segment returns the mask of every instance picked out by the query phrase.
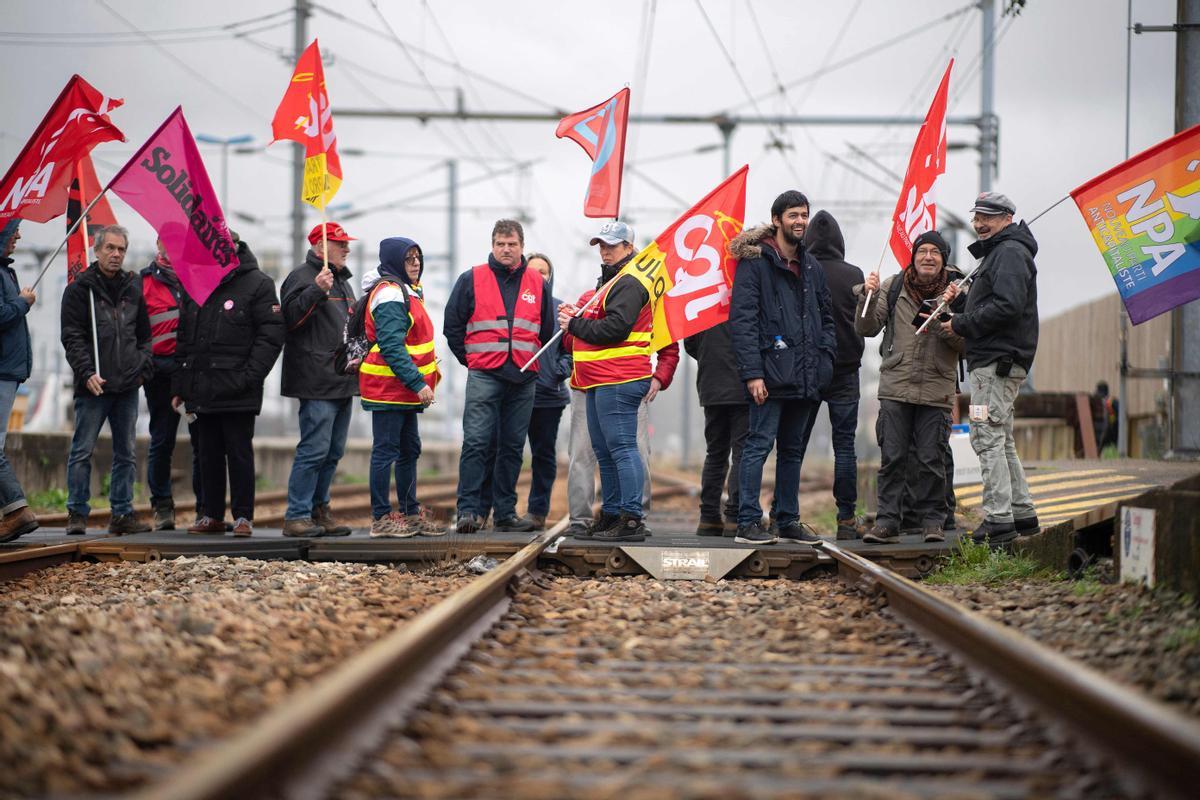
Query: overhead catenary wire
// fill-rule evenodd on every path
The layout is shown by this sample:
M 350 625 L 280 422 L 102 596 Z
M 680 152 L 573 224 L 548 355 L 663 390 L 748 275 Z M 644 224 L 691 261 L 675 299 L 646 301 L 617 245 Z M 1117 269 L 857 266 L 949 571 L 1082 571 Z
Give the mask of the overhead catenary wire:
M 157 44 L 174 45 L 215 42 L 247 34 L 255 34 L 277 29 L 290 24 L 286 19 L 248 30 L 228 30 L 212 34 L 176 37 L 159 37 L 152 40 L 135 38 L 115 39 L 105 34 L 105 38 L 88 40 L 54 39 L 29 40 L 20 38 L 8 33 L 0 33 L 0 44 L 19 47 L 61 47 L 84 48 L 126 47 L 147 46 Z
M 278 11 L 228 23 L 167 29 L 145 30 L 144 34 L 157 37 L 168 37 L 178 35 L 191 35 L 209 32 L 224 33 L 237 28 L 254 24 L 286 15 L 280 24 L 289 24 L 293 9 L 284 7 Z M 76 38 L 86 40 L 93 40 L 99 35 L 96 31 L 78 32 L 35 32 L 8 31 L 0 33 L 2 37 L 20 37 L 32 39 L 69 39 Z M 137 34 L 117 32 L 105 32 L 101 34 L 107 38 L 123 38 L 128 37 L 137 38 Z

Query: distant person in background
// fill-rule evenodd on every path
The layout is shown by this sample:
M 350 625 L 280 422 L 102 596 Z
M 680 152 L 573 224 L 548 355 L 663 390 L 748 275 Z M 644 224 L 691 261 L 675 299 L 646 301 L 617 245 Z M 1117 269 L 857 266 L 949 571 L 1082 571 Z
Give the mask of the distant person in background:
M 353 238 L 338 223 L 325 223 L 316 225 L 307 236 L 311 246 L 304 263 L 295 268 L 284 281 L 280 294 L 286 331 L 281 380 L 281 395 L 298 398 L 300 435 L 288 483 L 288 504 L 282 533 L 288 536 L 341 536 L 351 533 L 350 527 L 337 523 L 332 514 L 330 492 L 339 461 L 344 453 L 358 382 L 356 375 L 339 374 L 334 366 L 334 353 L 342 341 L 345 326 L 355 302 L 347 260 Z
M 107 420 L 112 436 L 113 455 L 109 496 L 112 513 L 108 531 L 119 534 L 149 531 L 150 526 L 138 520 L 133 511 L 133 484 L 136 471 L 135 438 L 139 387 L 153 376 L 151 330 L 139 275 L 122 269 L 129 242 L 127 229 L 114 225 L 99 229 L 92 244 L 96 260 L 64 289 L 61 304 L 61 339 L 75 382 L 75 425 L 67 467 L 68 499 L 67 534 L 85 534 L 90 507 L 92 454 L 103 423 Z
M 187 530 L 193 534 L 225 533 L 226 481 L 228 476 L 230 505 L 234 519 L 233 536 L 251 537 L 255 503 L 255 466 L 253 440 L 256 417 L 261 412 L 264 382 L 279 356 L 284 340 L 284 323 L 273 280 L 262 271 L 247 244 L 232 234 L 237 246 L 238 265 L 226 273 L 202 307 L 185 296 L 182 301 L 176 353 L 179 368 L 173 377 L 173 404 L 195 414 L 200 451 L 203 516 Z
M 860 268 L 845 261 L 845 242 L 840 226 L 832 215 L 822 209 L 814 215 L 805 233 L 804 242 L 809 254 L 821 264 L 829 290 L 837 341 L 832 380 L 820 393 L 820 399 L 827 407 L 830 422 L 835 463 L 833 493 L 837 508 L 837 539 L 853 539 L 862 533 L 863 522 L 856 517 L 857 495 L 857 460 L 855 442 L 858 419 L 860 391 L 859 371 L 865 344 L 855 325 L 857 300 L 853 289 L 864 282 L 864 275 Z M 805 432 L 804 446 L 806 451 L 816 417 L 814 413 Z
M 363 276 L 364 328 L 370 348 L 359 369 L 359 391 L 363 408 L 372 412 L 372 444 L 370 474 L 372 513 L 370 536 L 404 538 L 421 534 L 433 536 L 445 534 L 445 528 L 433 522 L 416 498 L 417 466 L 422 447 L 418 426 L 419 414 L 434 402 L 434 393 L 440 378 L 434 346 L 435 328 L 425 308 L 420 280 L 423 273 L 423 254 L 417 242 L 403 237 L 391 237 L 380 242 L 380 266 Z M 394 509 L 389 495 L 393 470 L 395 475 L 398 510 Z
M 141 271 L 142 289 L 150 325 L 153 375 L 143 386 L 149 413 L 150 440 L 147 464 L 147 482 L 154 514 L 154 530 L 174 530 L 176 525 L 171 472 L 180 416 L 172 405 L 172 377 L 177 368 L 175 356 L 180 315 L 180 301 L 184 291 L 162 243 L 158 239 L 156 259 Z M 199 460 L 199 446 L 194 425 L 188 425 L 192 449 L 192 485 L 195 498 L 196 520 L 203 516 Z
M 0 542 L 9 542 L 38 528 L 38 521 L 29 507 L 23 490 L 4 452 L 9 421 L 19 386 L 30 377 L 32 362 L 31 340 L 26 316 L 36 300 L 35 291 L 19 286 L 11 256 L 20 238 L 18 218 L 0 227 L 0 414 L 5 425 L 0 435 Z
M 1109 386 L 1106 381 L 1101 381 L 1096 384 L 1095 395 L 1099 400 L 1102 408 L 1101 415 L 1096 421 L 1098 450 L 1102 452 L 1107 446 L 1117 447 L 1119 438 L 1119 415 L 1120 401 L 1111 396 Z

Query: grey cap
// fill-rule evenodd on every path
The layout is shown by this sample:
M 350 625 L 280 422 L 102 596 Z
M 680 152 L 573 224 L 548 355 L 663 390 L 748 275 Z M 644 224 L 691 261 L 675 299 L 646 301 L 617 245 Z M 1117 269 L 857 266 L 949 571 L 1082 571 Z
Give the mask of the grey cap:
M 1015 214 L 1016 208 L 1014 203 L 1006 195 L 996 192 L 984 192 L 978 196 L 970 212 L 985 215 L 993 215 Z
M 596 235 L 589 242 L 593 246 L 601 242 L 611 245 L 615 245 L 623 241 L 633 244 L 635 236 L 633 228 L 629 225 L 620 221 L 611 221 L 604 224 Z

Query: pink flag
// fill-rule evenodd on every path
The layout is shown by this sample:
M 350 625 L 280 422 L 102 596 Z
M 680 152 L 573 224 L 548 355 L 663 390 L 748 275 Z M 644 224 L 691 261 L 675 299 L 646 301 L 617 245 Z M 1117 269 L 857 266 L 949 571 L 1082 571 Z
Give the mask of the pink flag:
M 238 264 L 237 249 L 233 241 L 194 140 L 180 107 L 176 109 L 110 182 L 110 188 L 152 225 L 162 241 L 182 286 L 198 305 L 202 305 L 227 273 Z

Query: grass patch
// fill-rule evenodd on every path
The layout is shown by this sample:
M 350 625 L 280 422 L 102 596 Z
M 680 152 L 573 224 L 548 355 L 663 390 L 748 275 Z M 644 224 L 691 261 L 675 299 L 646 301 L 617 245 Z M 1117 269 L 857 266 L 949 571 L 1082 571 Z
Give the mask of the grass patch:
M 1171 651 L 1187 647 L 1194 647 L 1200 645 L 1200 625 L 1187 625 L 1175 631 L 1174 631 L 1165 638 L 1163 645 L 1164 649 Z
M 27 501 L 35 513 L 65 512 L 68 495 L 67 490 L 60 488 L 52 488 L 46 490 L 32 493 L 27 497 Z
M 968 537 L 964 537 L 944 561 L 941 567 L 926 579 L 927 583 L 948 585 L 971 584 L 998 585 L 1014 581 L 1027 580 L 1056 580 L 1062 577 L 1061 573 L 1049 569 L 1029 558 L 1001 550 L 994 550 L 983 544 L 976 544 Z

